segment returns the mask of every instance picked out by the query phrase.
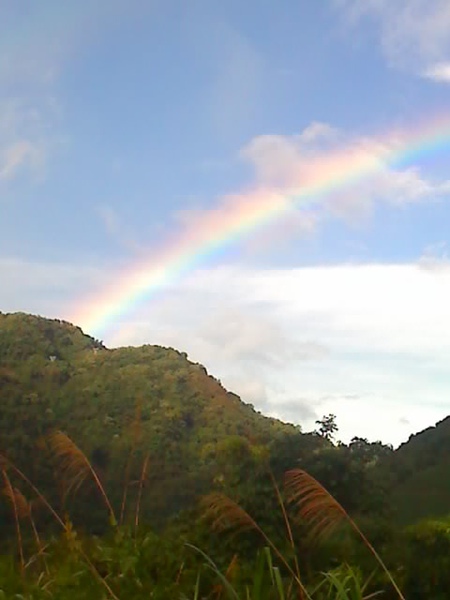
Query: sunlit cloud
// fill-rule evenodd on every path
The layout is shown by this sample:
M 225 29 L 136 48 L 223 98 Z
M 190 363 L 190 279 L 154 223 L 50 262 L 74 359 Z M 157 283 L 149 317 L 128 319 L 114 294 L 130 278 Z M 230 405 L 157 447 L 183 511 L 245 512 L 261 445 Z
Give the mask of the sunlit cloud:
M 427 78 L 439 83 L 450 83 L 450 62 L 444 62 L 442 63 L 438 63 L 432 66 L 425 70 L 423 75 Z

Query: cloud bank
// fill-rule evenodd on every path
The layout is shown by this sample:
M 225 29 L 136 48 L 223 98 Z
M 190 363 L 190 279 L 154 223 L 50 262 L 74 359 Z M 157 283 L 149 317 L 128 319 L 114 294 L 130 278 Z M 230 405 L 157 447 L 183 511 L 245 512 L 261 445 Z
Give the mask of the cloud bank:
M 347 265 L 286 269 L 254 269 L 232 266 L 197 271 L 137 312 L 118 321 L 104 340 L 109 346 L 150 343 L 172 346 L 188 352 L 190 359 L 202 363 L 229 388 L 263 412 L 300 424 L 306 429 L 313 429 L 315 419 L 328 412 L 336 412 L 343 440 L 357 434 L 398 444 L 411 433 L 432 424 L 449 413 L 447 374 L 450 357 L 450 324 L 448 318 L 448 300 L 450 296 L 450 267 L 443 257 L 439 270 L 424 263 L 397 265 Z M 99 277 L 107 278 L 107 272 L 85 267 L 47 265 L 1 260 L 0 278 L 11 283 L 0 291 L 0 303 L 4 311 L 20 308 L 54 317 L 67 318 L 68 301 Z

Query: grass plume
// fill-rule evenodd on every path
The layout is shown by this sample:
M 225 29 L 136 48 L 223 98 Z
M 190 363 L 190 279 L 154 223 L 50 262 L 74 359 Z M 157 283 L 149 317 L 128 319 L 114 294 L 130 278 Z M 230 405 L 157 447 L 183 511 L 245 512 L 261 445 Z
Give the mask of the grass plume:
M 139 525 L 140 509 L 142 494 L 143 489 L 145 481 L 147 477 L 148 468 L 150 457 L 150 453 L 147 453 L 144 460 L 140 477 L 139 482 L 138 497 L 137 497 L 135 517 L 135 531 L 137 536 L 137 530 Z
M 329 535 L 342 523 L 346 520 L 348 521 L 349 517 L 345 510 L 335 498 L 313 477 L 303 470 L 299 469 L 294 469 L 286 473 L 285 478 L 285 487 L 287 494 L 288 502 L 294 505 L 298 512 L 298 516 L 308 525 L 311 538 L 316 540 Z
M 18 520 L 29 519 L 31 527 L 38 551 L 38 555 L 43 555 L 44 550 L 33 516 L 32 509 L 36 501 L 32 502 L 27 500 L 22 492 L 18 488 L 12 487 L 8 479 L 8 484 L 5 486 L 4 493 L 13 507 L 15 516 L 17 516 Z M 44 556 L 44 564 L 47 572 L 48 568 Z M 3 472 L 4 479 L 7 478 L 6 472 Z M 19 548 L 21 544 L 18 538 Z M 20 522 L 16 525 L 20 527 Z M 39 502 L 39 498 L 35 500 Z
M 25 514 L 24 512 L 25 508 L 21 501 L 21 497 L 13 487 L 5 469 L 1 471 L 5 483 L 5 487 L 3 491 L 4 495 L 6 496 L 11 504 L 13 510 L 19 554 L 21 571 L 23 571 L 25 562 L 24 560 L 23 545 L 20 524 L 20 518 L 21 514 Z
M 55 456 L 59 459 L 61 472 L 68 479 L 69 485 L 68 490 L 78 489 L 86 479 L 90 475 L 94 481 L 110 514 L 110 518 L 113 525 L 117 522 L 113 508 L 102 483 L 91 463 L 85 454 L 73 441 L 68 435 L 60 431 L 56 431 L 49 436 L 48 440 L 51 448 Z
M 42 503 L 50 512 L 66 534 L 70 533 L 68 525 L 61 517 L 35 485 L 32 482 L 29 478 L 4 455 L 0 453 L 0 466 L 4 478 L 5 476 L 9 479 L 6 473 L 6 468 L 10 469 L 23 481 L 28 485 Z M 97 580 L 103 585 L 110 596 L 114 600 L 120 600 L 109 585 L 105 578 L 101 576 L 97 569 L 81 547 L 77 550 L 82 557 Z
M 358 526 L 343 507 L 317 480 L 302 469 L 294 469 L 286 473 L 285 483 L 289 501 L 296 507 L 299 516 L 310 528 L 310 532 L 316 539 L 330 534 L 344 521 L 348 523 L 357 534 L 372 554 L 388 578 L 400 599 L 406 600 L 390 572 L 377 552 Z
M 244 531 L 254 530 L 258 532 L 289 572 L 298 588 L 299 592 L 299 599 L 311 598 L 307 591 L 297 572 L 293 569 L 283 554 L 277 547 L 272 540 L 244 508 L 230 498 L 223 494 L 217 493 L 212 493 L 205 497 L 202 503 L 205 509 L 204 517 L 211 522 L 212 529 L 217 531 L 234 530 L 235 533 L 240 533 Z

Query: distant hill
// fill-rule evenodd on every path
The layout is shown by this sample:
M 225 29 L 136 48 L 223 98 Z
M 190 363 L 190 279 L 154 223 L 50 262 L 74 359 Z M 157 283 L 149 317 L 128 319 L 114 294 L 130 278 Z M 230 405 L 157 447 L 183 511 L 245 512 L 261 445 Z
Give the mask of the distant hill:
M 398 521 L 405 524 L 413 522 L 426 517 L 438 517 L 450 514 L 450 416 L 419 433 L 411 436 L 408 441 L 400 446 L 387 462 L 386 466 L 393 485 L 392 502 L 396 512 Z

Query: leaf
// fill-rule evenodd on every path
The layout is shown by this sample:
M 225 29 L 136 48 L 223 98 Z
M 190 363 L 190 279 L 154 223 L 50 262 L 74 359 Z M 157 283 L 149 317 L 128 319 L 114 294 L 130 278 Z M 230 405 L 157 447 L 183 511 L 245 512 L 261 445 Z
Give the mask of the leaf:
M 227 579 L 221 572 L 216 565 L 209 556 L 197 547 L 191 544 L 187 543 L 185 545 L 200 554 L 204 558 L 206 562 L 205 566 L 214 572 L 219 579 L 222 583 L 224 587 L 230 598 L 232 598 L 235 600 L 239 600 L 237 593 L 233 587 Z

